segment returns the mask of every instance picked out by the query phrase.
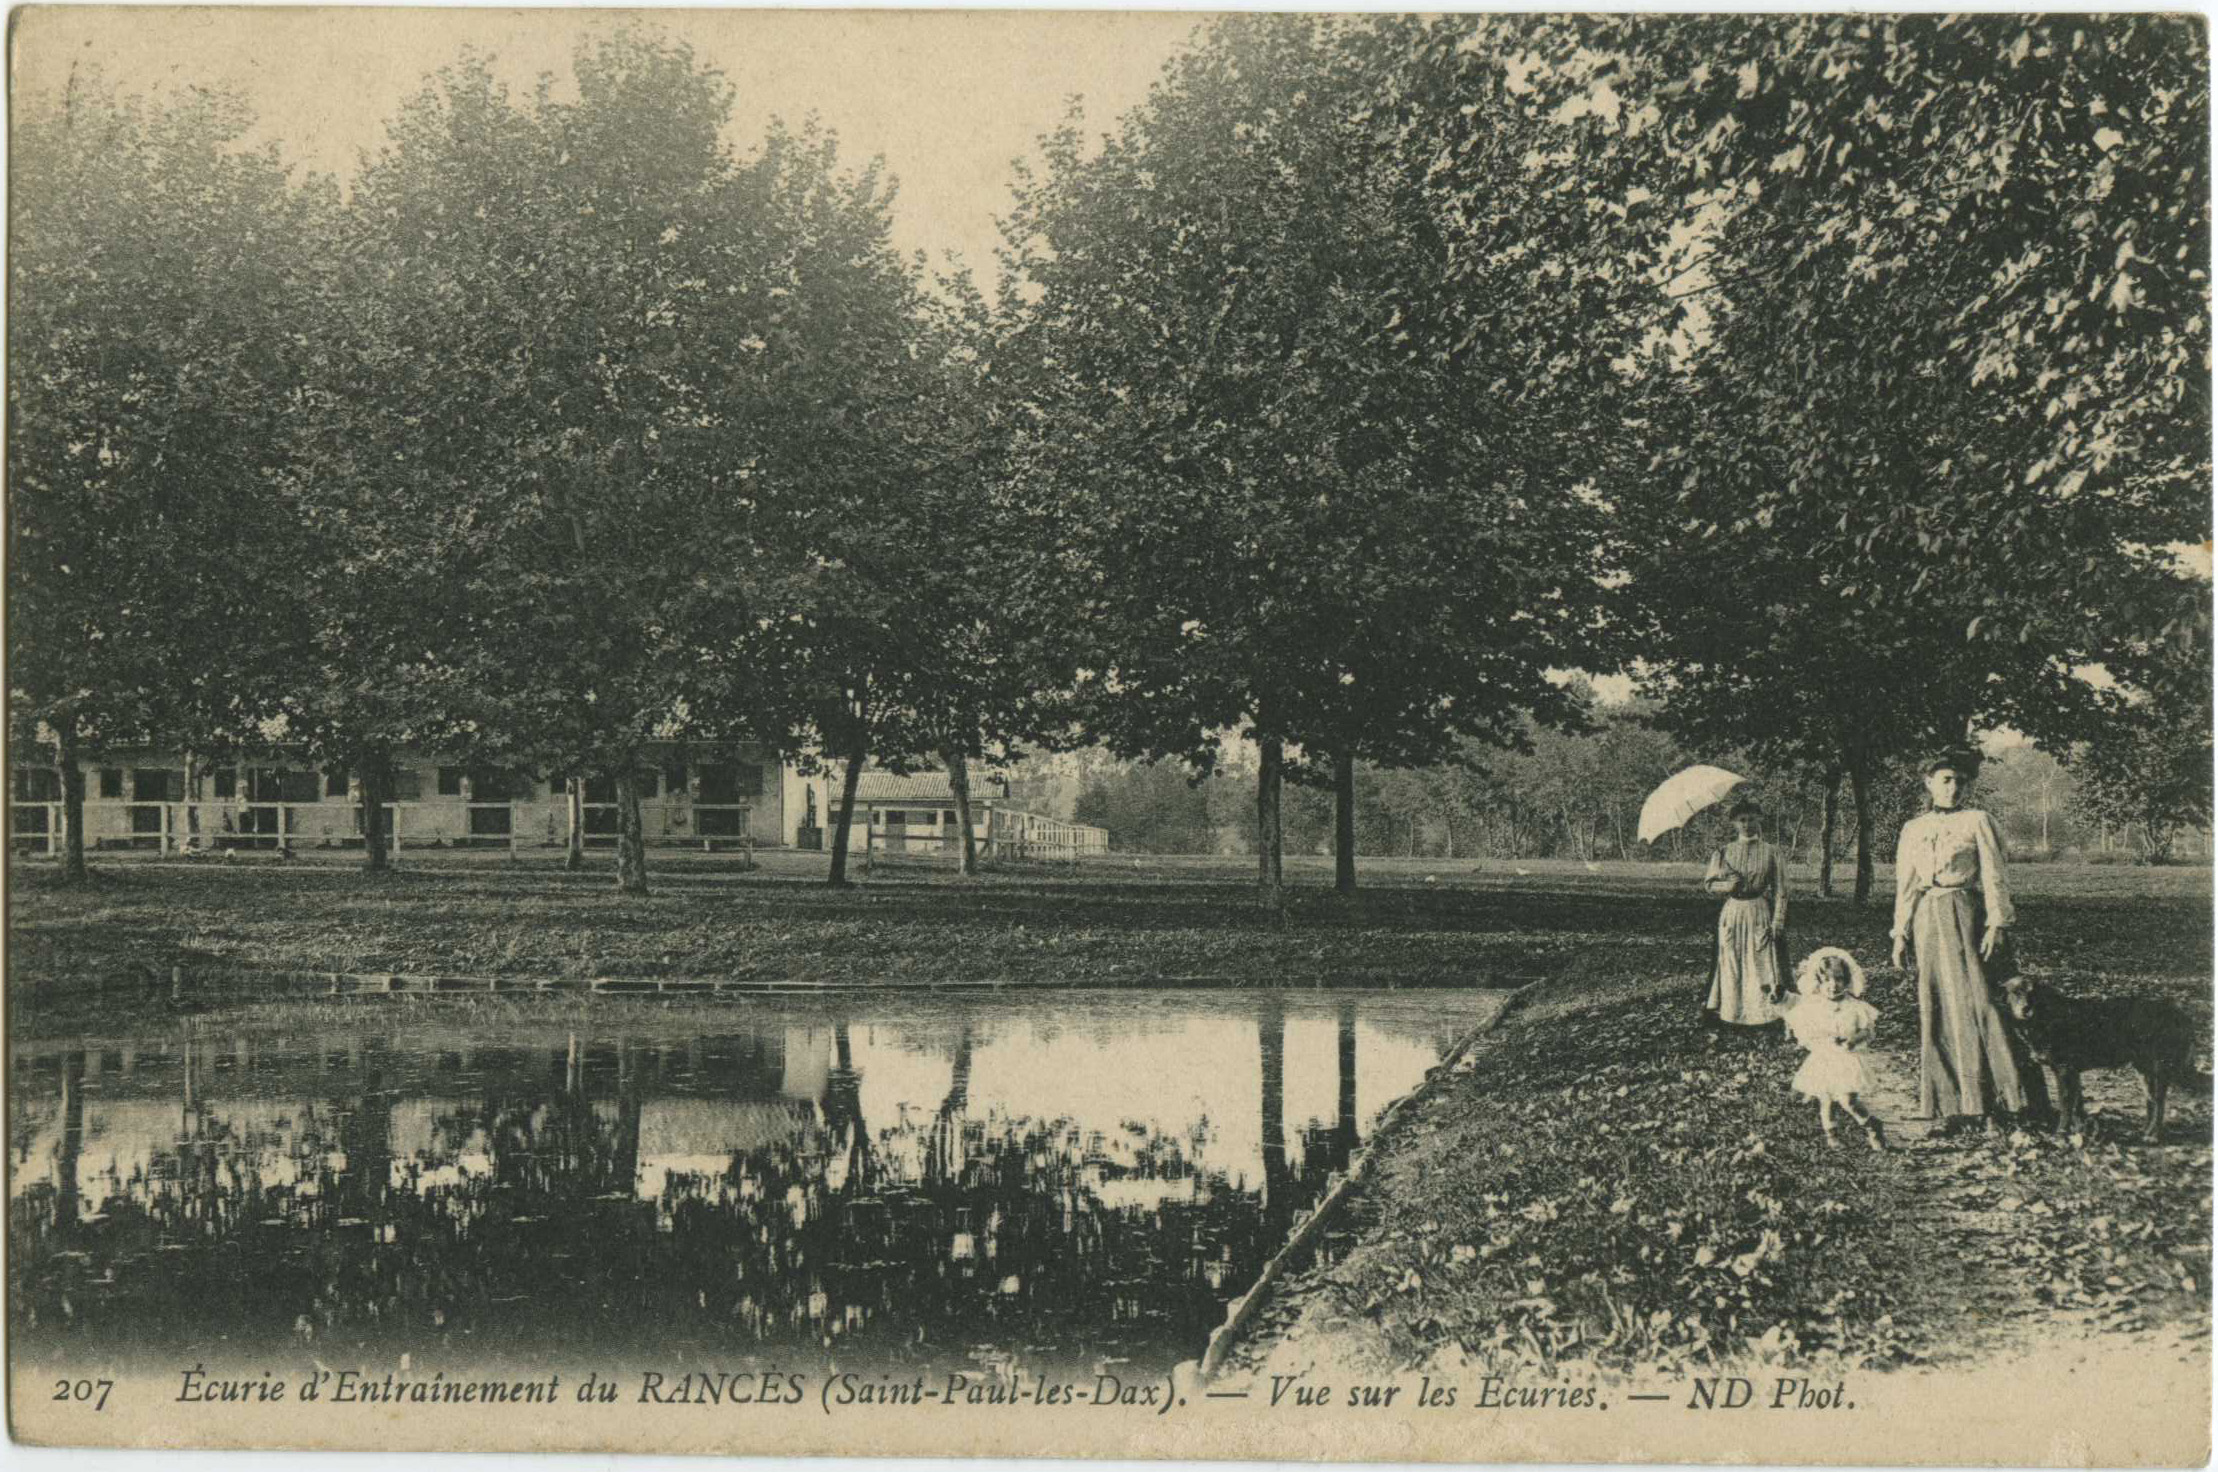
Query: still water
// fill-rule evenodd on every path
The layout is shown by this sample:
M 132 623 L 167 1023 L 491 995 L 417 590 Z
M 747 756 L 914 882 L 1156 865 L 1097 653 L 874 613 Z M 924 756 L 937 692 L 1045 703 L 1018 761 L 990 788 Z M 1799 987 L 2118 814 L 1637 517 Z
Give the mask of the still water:
M 277 1030 L 240 1017 L 177 1018 L 132 1035 L 23 1043 L 11 1049 L 9 1313 L 20 1350 L 35 1357 L 271 1367 L 315 1361 L 376 1369 L 571 1363 L 1136 1370 L 1156 1374 L 1197 1353 L 1222 1314 L 1379 1115 L 1500 999 L 1474 992 L 1079 992 L 990 1000 L 865 997 L 680 1013 L 614 1008 L 585 1022 L 399 1020 L 359 1008 Z

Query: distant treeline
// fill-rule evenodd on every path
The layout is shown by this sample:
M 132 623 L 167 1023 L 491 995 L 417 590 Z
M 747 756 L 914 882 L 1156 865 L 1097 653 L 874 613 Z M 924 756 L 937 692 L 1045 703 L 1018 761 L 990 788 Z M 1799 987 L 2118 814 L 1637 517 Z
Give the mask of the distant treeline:
M 1636 840 L 1637 817 L 1646 795 L 1669 774 L 1698 761 L 1713 761 L 1750 777 L 1748 791 L 1766 808 L 1768 830 L 1802 865 L 1819 866 L 1829 847 L 1835 863 L 1852 863 L 1856 833 L 1838 797 L 1829 836 L 1823 781 L 1738 755 L 1687 751 L 1658 726 L 1653 707 L 1639 702 L 1595 708 L 1589 730 L 1573 733 L 1535 728 L 1525 753 L 1469 748 L 1463 762 L 1399 770 L 1362 763 L 1356 769 L 1356 838 L 1361 856 L 1670 860 L 1690 858 L 1725 836 L 1721 809 L 1650 846 Z M 1108 828 L 1118 851 L 1165 854 L 1247 854 L 1255 852 L 1253 752 L 1233 746 L 1211 775 L 1196 781 L 1182 765 L 1122 761 L 1097 750 L 1020 765 L 1022 789 L 1045 809 Z M 1973 800 L 1997 817 L 2013 856 L 2023 861 L 2150 862 L 2210 855 L 2209 831 L 2189 821 L 2150 827 L 2138 814 L 2117 812 L 2070 767 L 2032 743 L 2020 742 L 1989 755 Z M 1282 816 L 1287 851 L 1319 856 L 1332 852 L 1333 806 L 1329 788 L 1289 787 Z M 1894 834 L 1925 802 L 1917 762 L 1898 762 L 1873 785 L 1874 822 L 1882 859 L 1890 855 Z

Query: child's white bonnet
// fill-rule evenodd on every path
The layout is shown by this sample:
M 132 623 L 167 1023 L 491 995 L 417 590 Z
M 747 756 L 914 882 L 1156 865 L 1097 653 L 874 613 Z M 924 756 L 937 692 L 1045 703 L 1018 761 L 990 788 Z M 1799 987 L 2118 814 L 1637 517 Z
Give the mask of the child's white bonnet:
M 1863 969 L 1850 953 L 1839 947 L 1825 947 L 1812 952 L 1798 967 L 1795 974 L 1796 988 L 1802 995 L 1815 995 L 1820 968 L 1828 959 L 1836 959 L 1844 963 L 1849 975 L 1848 993 L 1858 999 L 1866 995 L 1867 981 Z

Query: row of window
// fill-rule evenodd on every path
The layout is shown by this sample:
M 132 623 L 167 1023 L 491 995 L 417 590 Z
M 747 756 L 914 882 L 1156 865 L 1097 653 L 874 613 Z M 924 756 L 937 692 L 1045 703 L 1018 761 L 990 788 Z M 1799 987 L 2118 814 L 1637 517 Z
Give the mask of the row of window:
M 271 768 L 215 769 L 210 774 L 213 801 L 239 800 L 243 779 L 245 800 L 256 803 L 302 804 L 349 796 L 350 772 L 342 766 L 321 771 Z M 149 803 L 185 801 L 185 772 L 180 768 L 99 768 L 94 786 L 100 800 Z M 473 802 L 531 800 L 535 782 L 526 774 L 443 766 L 435 770 L 434 785 L 439 797 L 461 797 L 466 774 Z M 694 770 L 700 785 L 699 802 L 710 805 L 731 805 L 763 794 L 763 768 L 755 764 L 699 763 Z M 20 803 L 61 801 L 59 774 L 49 767 L 16 768 L 12 775 L 13 798 Z M 686 762 L 676 761 L 637 774 L 641 800 L 685 794 L 689 776 Z M 420 801 L 424 784 L 421 770 L 405 769 L 395 773 L 393 801 Z M 617 800 L 612 779 L 589 779 L 584 790 L 587 803 L 610 804 Z
M 953 810 L 926 810 L 907 809 L 903 810 L 886 810 L 875 814 L 883 826 L 908 826 L 929 827 L 944 824 L 950 826 L 957 826 L 957 813 Z

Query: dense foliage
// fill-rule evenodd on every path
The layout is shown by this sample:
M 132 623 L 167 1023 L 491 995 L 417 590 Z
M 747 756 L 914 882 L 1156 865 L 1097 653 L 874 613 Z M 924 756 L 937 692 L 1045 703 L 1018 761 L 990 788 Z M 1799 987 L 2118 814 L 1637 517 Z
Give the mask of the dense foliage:
M 1204 24 L 1139 108 L 1096 137 L 1075 114 L 1016 175 L 995 295 L 892 250 L 893 183 L 814 124 L 735 144 L 730 84 L 683 45 L 629 27 L 598 34 L 526 97 L 467 55 L 426 81 L 343 192 L 239 143 L 252 120 L 232 97 L 123 97 L 88 77 L 22 102 L 12 234 L 8 476 L 13 733 L 70 755 L 152 738 L 209 751 L 280 739 L 359 773 L 373 865 L 384 772 L 405 746 L 617 788 L 620 885 L 646 886 L 634 773 L 650 739 L 745 737 L 859 774 L 1083 744 L 1252 783 L 1252 808 L 1164 767 L 1087 798 L 1143 847 L 1255 849 L 1275 885 L 1281 846 L 1367 852 L 1625 855 L 1640 792 L 1685 759 L 1728 760 L 1762 775 L 1784 825 L 1816 810 L 1830 855 L 1846 783 L 1863 894 L 1900 803 L 1900 763 L 1928 744 L 2011 727 L 2070 762 L 2037 796 L 2051 830 L 2063 782 L 2158 856 L 2174 827 L 2208 822 L 2209 582 L 2179 558 L 2208 531 L 2210 466 L 2207 96 L 2199 31 L 2174 17 L 1808 17 L 1226 17 Z M 1648 705 L 1598 709 L 1576 669 L 1634 673 Z
M 292 187 L 275 151 L 239 148 L 250 119 L 236 100 L 198 93 L 168 104 L 118 94 L 73 73 L 66 93 L 13 132 L 7 444 L 9 687 L 12 739 L 51 741 L 61 756 L 72 874 L 83 875 L 80 757 L 155 736 L 194 751 L 251 738 L 281 692 L 281 668 L 267 654 L 290 643 L 287 545 L 264 459 L 302 368 L 293 332 L 305 235 L 321 197 Z
M 1626 116 L 1649 124 L 1622 142 L 1684 243 L 1657 271 L 1684 318 L 1641 416 L 1649 479 L 1639 500 L 1649 558 L 1635 571 L 1655 632 L 1649 682 L 1688 737 L 1745 744 L 1851 783 L 1860 802 L 1884 763 L 2004 722 L 2064 746 L 2102 730 L 2116 692 L 2079 676 L 2091 664 L 2130 678 L 2167 642 L 2190 644 L 2208 665 L 2209 585 L 2177 573 L 2169 548 L 2202 541 L 2210 521 L 2209 176 L 2206 58 L 2195 29 L 2170 18 L 1808 16 L 1618 25 L 1594 44 L 1623 59 L 1611 82 Z M 1862 819 L 1857 892 L 1869 889 L 1874 824 Z

